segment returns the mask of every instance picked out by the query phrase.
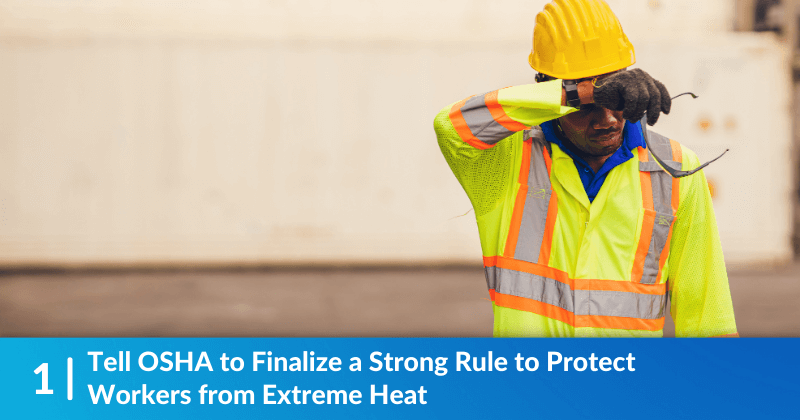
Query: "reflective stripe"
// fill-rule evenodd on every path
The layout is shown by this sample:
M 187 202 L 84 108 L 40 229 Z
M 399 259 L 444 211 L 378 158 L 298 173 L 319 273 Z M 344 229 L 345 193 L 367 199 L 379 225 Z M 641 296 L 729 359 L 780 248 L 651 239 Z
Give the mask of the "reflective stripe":
M 673 161 L 679 164 L 683 163 L 682 162 L 682 154 L 681 145 L 677 142 L 670 139 L 669 141 L 672 153 Z M 659 135 L 655 133 L 658 137 L 664 137 L 660 135 Z
M 671 178 L 671 209 L 673 215 L 677 215 L 680 202 L 680 178 Z M 672 228 L 670 228 L 666 242 L 661 252 L 659 260 L 659 272 L 655 282 L 660 284 L 664 272 L 663 268 L 669 255 L 669 249 L 671 241 L 672 232 Z M 682 163 L 682 156 L 681 147 L 679 143 L 669 140 L 672 158 L 678 168 L 681 169 Z M 656 133 L 656 137 L 661 137 L 661 136 Z
M 632 282 L 640 283 L 644 277 L 645 262 L 649 254 L 653 230 L 653 226 L 655 222 L 655 212 L 653 209 L 653 201 L 651 177 L 651 172 L 639 171 L 640 179 L 643 212 L 643 216 L 640 235 L 635 254 L 631 277 Z M 648 152 L 643 148 L 638 146 L 637 151 L 640 162 L 644 162 L 648 161 Z
M 515 259 L 531 262 L 538 262 L 542 245 L 544 241 L 549 208 L 552 196 L 550 177 L 545 160 L 546 142 L 542 137 L 530 136 L 532 144 L 529 168 L 527 193 L 524 205 L 516 249 L 514 255 Z
M 503 256 L 484 257 L 486 281 L 493 301 L 498 306 L 531 312 L 578 327 L 606 328 L 656 331 L 663 328 L 667 300 L 667 284 L 660 282 L 661 272 L 667 257 L 672 225 L 679 200 L 676 182 L 659 166 L 648 150 L 638 147 L 639 169 L 642 196 L 643 220 L 630 280 L 570 279 L 567 273 L 548 266 L 558 209 L 557 198 L 550 181 L 552 163 L 549 144 L 537 126 L 524 132 L 524 141 L 517 194 Z M 653 132 L 653 148 L 659 156 L 674 156 L 666 165 L 680 168 L 680 146 Z
M 644 284 L 653 284 L 660 281 L 660 270 L 666 258 L 664 251 L 671 236 L 671 230 L 674 219 L 674 212 L 672 204 L 673 198 L 672 190 L 673 184 L 673 178 L 660 167 L 655 171 L 642 171 L 643 166 L 649 169 L 649 164 L 656 163 L 650 152 L 640 148 L 639 152 L 643 199 L 647 192 L 648 182 L 651 200 L 644 200 L 645 205 L 645 216 L 643 221 L 641 241 L 646 241 L 639 244 L 639 251 L 644 252 L 644 244 L 647 243 L 647 250 L 642 262 L 642 273 L 638 281 Z M 658 156 L 672 156 L 672 147 L 668 138 L 652 132 L 651 145 Z M 673 161 L 664 161 L 670 166 L 676 165 L 680 169 L 680 164 Z M 648 229 L 650 238 L 646 238 Z M 637 253 L 637 257 L 643 256 Z M 637 281 L 634 275 L 633 281 Z
M 671 203 L 672 195 L 672 177 L 662 169 L 651 174 L 652 188 L 654 209 L 657 213 L 673 215 L 673 211 Z M 661 156 L 672 156 L 672 148 L 669 139 L 653 132 L 651 146 L 655 149 L 654 151 Z M 680 163 L 672 161 L 664 161 L 667 165 L 680 169 Z M 657 163 L 649 152 L 649 162 Z
M 653 152 L 663 158 L 667 156 L 672 157 L 672 150 L 670 142 L 666 137 L 657 133 L 653 132 L 652 136 L 650 136 L 651 131 L 648 131 L 648 138 L 652 140 L 650 145 L 653 149 L 649 152 Z M 673 160 L 663 160 L 670 166 L 676 162 Z M 650 161 L 656 161 L 651 155 Z
M 552 190 L 548 168 L 545 161 L 545 145 L 548 143 L 543 139 L 536 137 L 531 137 L 532 143 L 532 157 L 531 159 L 528 180 L 528 185 L 531 187 L 540 187 L 549 191 Z
M 569 285 L 572 290 L 597 290 L 620 291 L 643 294 L 664 295 L 667 291 L 667 284 L 645 285 L 626 281 L 588 279 L 570 279 L 566 272 L 540 264 L 536 264 L 499 256 L 483 257 L 485 267 L 497 267 L 517 271 L 521 271 L 538 275 L 544 277 L 550 278 Z
M 497 101 L 497 92 L 489 92 L 489 93 L 471 97 L 461 106 L 459 110 L 472 136 L 478 140 L 490 146 L 507 137 L 515 132 L 494 119 L 493 112 L 509 127 L 519 128 L 515 131 L 519 131 L 526 128 L 524 125 L 517 123 L 506 116 L 502 108 Z M 491 101 L 492 110 L 487 106 L 487 95 Z
M 449 115 L 451 121 L 459 136 L 467 143 L 479 149 L 485 149 L 489 148 L 501 140 L 515 133 L 530 128 L 510 118 L 498 101 L 498 91 L 493 91 L 482 95 L 474 96 L 457 103 L 452 107 Z
M 495 274 L 496 272 L 495 267 L 484 267 L 484 271 L 488 289 L 491 295 L 493 295 L 496 288 L 497 280 L 496 282 L 497 277 Z M 493 296 L 491 300 L 494 300 Z
M 680 178 L 672 178 L 672 208 L 674 213 L 676 214 L 679 207 L 680 198 Z M 682 153 L 680 143 L 670 140 L 670 144 L 671 146 L 673 159 L 678 165 L 679 169 L 681 168 L 682 158 Z
M 652 172 L 663 171 L 663 168 L 654 159 L 646 162 L 639 162 L 639 171 Z M 669 161 L 665 161 L 666 165 L 674 169 L 679 170 L 681 169 L 681 164 L 677 162 Z
M 509 231 L 504 251 L 504 256 L 513 256 L 516 250 L 525 201 L 528 189 L 527 182 L 529 173 L 527 169 L 530 165 L 532 140 L 525 139 L 523 143 L 522 159 L 519 177 L 519 184 L 510 224 Z
M 530 273 L 517 271 L 495 267 L 486 268 L 488 274 L 494 278 L 495 288 L 496 293 L 500 293 L 534 300 L 561 308 L 570 312 L 574 312 L 574 302 L 575 298 L 569 284 L 563 283 L 556 280 Z
M 487 282 L 494 285 L 493 289 L 497 293 L 529 299 L 544 303 L 563 309 L 576 315 L 592 315 L 652 319 L 663 318 L 666 300 L 666 295 L 642 294 L 629 292 L 605 290 L 573 290 L 568 283 L 527 272 L 523 272 L 497 267 L 485 267 L 487 278 L 493 280 Z
M 475 137 L 487 144 L 492 145 L 514 133 L 496 121 L 489 110 L 486 105 L 485 94 L 473 97 L 467 100 L 461 111 L 468 126 Z
M 548 208 L 544 237 L 539 256 L 539 264 L 548 265 L 551 254 L 552 244 L 555 231 L 555 225 L 558 214 L 558 196 L 556 191 L 552 191 Z M 552 162 L 551 158 L 552 152 L 549 142 L 546 142 L 544 153 L 544 158 L 548 173 L 551 174 L 552 168 Z
M 666 295 L 646 295 L 623 292 L 601 291 L 579 291 L 575 291 L 576 315 L 590 315 L 613 316 L 646 319 L 657 319 L 664 318 Z
M 671 234 L 671 230 L 674 219 L 671 203 L 672 195 L 672 177 L 667 173 L 663 171 L 655 173 L 651 173 L 651 187 L 655 212 L 655 219 L 652 231 L 651 241 L 647 257 L 645 261 L 642 283 L 649 284 L 655 283 L 658 279 L 658 275 L 660 270 L 661 256 L 667 242 Z
M 623 317 L 592 315 L 577 315 L 555 306 L 529 299 L 498 293 L 491 293 L 495 305 L 507 308 L 530 312 L 563 322 L 576 328 L 588 327 L 593 328 L 637 330 L 656 331 L 663 330 L 665 317 L 655 319 L 647 319 Z
M 663 159 L 665 164 L 670 167 L 677 170 L 681 169 L 680 154 L 679 152 L 677 159 L 676 157 L 670 140 L 663 136 L 657 133 L 648 131 L 648 136 L 651 140 L 652 151 L 648 151 L 648 160 L 640 160 L 639 167 L 639 171 L 655 172 L 664 171 L 662 168 L 652 155 L 653 152 Z M 672 159 L 666 159 L 669 155 Z
M 499 91 L 495 90 L 486 94 L 485 97 L 486 106 L 495 121 L 504 127 L 513 132 L 521 131 L 530 128 L 530 127 L 511 119 L 505 112 L 505 111 L 498 101 L 498 95 Z
M 546 146 L 549 152 L 551 148 L 550 143 L 545 141 L 545 136 L 542 130 L 539 126 L 534 126 L 529 129 L 524 131 L 523 136 L 524 140 L 530 139 L 543 142 Z
M 650 241 L 643 268 L 640 282 L 644 284 L 655 284 L 658 277 L 661 252 L 663 250 L 670 232 L 673 216 L 655 213 L 651 217 L 646 218 L 646 223 L 650 223 L 652 219 Z
M 491 147 L 491 145 L 485 144 L 474 136 L 467 124 L 461 111 L 462 106 L 466 103 L 467 100 L 462 100 L 452 106 L 449 116 L 454 128 L 461 139 L 468 144 L 475 148 L 483 150 Z

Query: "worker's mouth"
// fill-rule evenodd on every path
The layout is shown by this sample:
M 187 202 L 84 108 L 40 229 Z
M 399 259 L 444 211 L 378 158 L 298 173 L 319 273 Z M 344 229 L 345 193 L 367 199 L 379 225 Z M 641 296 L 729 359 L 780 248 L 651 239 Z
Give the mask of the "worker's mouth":
M 605 145 L 615 143 L 619 141 L 619 137 L 621 136 L 622 130 L 611 129 L 609 130 L 599 130 L 593 135 L 590 138 L 591 141 L 597 143 Z

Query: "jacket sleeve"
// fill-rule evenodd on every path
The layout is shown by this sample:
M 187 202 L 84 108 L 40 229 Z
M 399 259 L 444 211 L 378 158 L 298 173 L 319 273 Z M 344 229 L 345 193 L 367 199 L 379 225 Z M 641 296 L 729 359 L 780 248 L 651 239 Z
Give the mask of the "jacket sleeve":
M 670 246 L 669 283 L 671 302 L 671 312 L 675 325 L 677 337 L 699 337 L 738 336 L 737 332 L 727 274 L 710 194 L 704 171 L 699 172 L 680 180 L 681 199 L 672 234 L 672 242 Z M 696 155 L 683 146 L 683 170 L 697 167 L 700 163 Z
M 434 127 L 440 148 L 451 169 L 469 197 L 478 216 L 493 208 L 499 196 L 498 186 L 506 185 L 514 165 L 511 160 L 522 141 L 501 141 L 535 125 L 554 119 L 572 112 L 575 108 L 561 106 L 561 80 L 547 82 L 510 87 L 471 97 L 443 108 L 435 118 Z

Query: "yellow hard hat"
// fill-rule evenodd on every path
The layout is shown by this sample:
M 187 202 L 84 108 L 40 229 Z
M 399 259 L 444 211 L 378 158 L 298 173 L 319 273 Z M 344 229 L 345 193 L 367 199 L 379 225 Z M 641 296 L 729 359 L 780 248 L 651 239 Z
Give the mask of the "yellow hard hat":
M 545 6 L 544 10 L 537 15 L 533 37 L 533 49 L 529 56 L 529 62 L 532 68 L 541 73 L 561 79 L 578 79 L 608 73 L 625 68 L 635 63 L 634 48 L 624 33 L 618 20 L 608 5 L 602 0 L 555 0 Z

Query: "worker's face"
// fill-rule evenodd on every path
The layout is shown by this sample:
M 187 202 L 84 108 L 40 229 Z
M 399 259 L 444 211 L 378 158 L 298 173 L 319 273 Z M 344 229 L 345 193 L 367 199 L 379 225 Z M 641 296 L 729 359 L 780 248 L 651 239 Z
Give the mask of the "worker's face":
M 580 110 L 559 118 L 559 122 L 565 135 L 578 150 L 589 156 L 596 157 L 604 157 L 612 154 L 621 146 L 623 139 L 624 120 L 622 116 L 622 111 L 612 111 L 592 104 L 582 106 Z
M 622 133 L 624 126 L 624 120 L 622 116 L 622 111 L 613 111 L 594 105 L 590 98 L 588 103 L 582 100 L 583 104 L 579 110 L 559 119 L 560 124 L 565 135 L 577 149 L 588 156 L 597 157 L 604 157 L 612 154 L 621 146 L 623 139 Z M 620 71 L 616 71 L 598 76 L 594 81 L 584 81 L 579 84 L 579 92 L 582 84 L 586 84 L 585 88 L 591 88 L 592 83 L 601 83 L 606 78 Z

